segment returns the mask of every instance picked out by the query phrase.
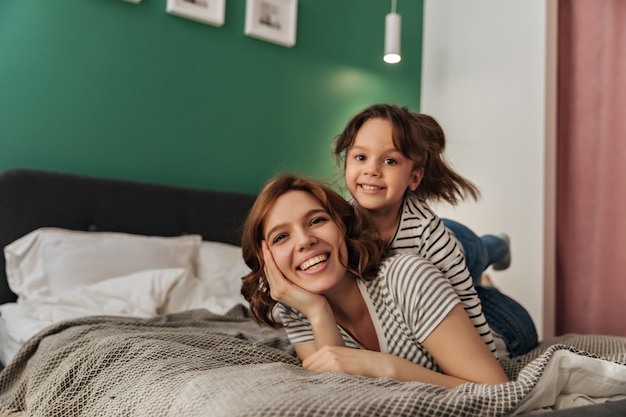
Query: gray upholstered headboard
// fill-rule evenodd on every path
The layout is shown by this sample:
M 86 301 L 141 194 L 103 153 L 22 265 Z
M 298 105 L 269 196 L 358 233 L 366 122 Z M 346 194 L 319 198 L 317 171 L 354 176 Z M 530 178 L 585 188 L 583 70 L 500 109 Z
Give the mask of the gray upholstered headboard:
M 199 234 L 206 240 L 239 244 L 241 225 L 256 197 L 248 194 L 196 189 L 129 181 L 99 178 L 70 174 L 27 169 L 11 169 L 0 174 L 0 248 L 40 227 L 57 227 L 75 230 L 109 231 L 162 236 L 175 236 L 183 234 Z M 4 252 L 0 258 L 0 303 L 15 301 L 16 297 L 7 285 Z

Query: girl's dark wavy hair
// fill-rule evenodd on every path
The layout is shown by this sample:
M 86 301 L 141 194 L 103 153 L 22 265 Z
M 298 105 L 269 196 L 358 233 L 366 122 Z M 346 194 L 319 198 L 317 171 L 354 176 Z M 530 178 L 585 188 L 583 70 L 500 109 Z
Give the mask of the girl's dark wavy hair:
M 344 234 L 348 253 L 346 269 L 357 277 L 370 280 L 378 271 L 379 265 L 388 252 L 387 245 L 380 238 L 377 231 L 364 216 L 357 216 L 351 204 L 329 187 L 313 180 L 283 173 L 268 182 L 259 194 L 244 223 L 242 234 L 242 254 L 245 262 L 251 270 L 242 280 L 241 293 L 248 302 L 251 315 L 257 323 L 279 329 L 283 324 L 272 315 L 277 302 L 271 298 L 268 283 L 264 275 L 264 264 L 262 248 L 263 234 L 266 219 L 278 198 L 290 191 L 302 191 L 310 194 L 317 199 L 329 214 L 331 218 Z
M 457 204 L 468 196 L 478 201 L 480 193 L 477 187 L 471 182 L 453 170 L 444 158 L 445 142 L 445 135 L 443 129 L 435 119 L 429 115 L 412 112 L 407 108 L 389 104 L 375 104 L 365 109 L 353 117 L 347 124 L 342 133 L 335 137 L 333 143 L 333 153 L 339 165 L 343 164 L 345 170 L 346 154 L 355 141 L 357 133 L 366 121 L 378 118 L 391 121 L 392 126 L 393 144 L 405 156 L 414 162 L 414 169 L 424 168 L 424 176 L 419 186 L 413 192 L 420 198 L 426 200 L 443 200 L 453 205 Z

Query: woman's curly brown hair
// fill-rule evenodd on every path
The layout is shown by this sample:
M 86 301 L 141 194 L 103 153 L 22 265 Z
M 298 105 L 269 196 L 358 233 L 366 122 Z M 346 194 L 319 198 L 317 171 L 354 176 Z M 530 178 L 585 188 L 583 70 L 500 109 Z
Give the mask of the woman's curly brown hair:
M 319 201 L 343 233 L 348 251 L 347 270 L 359 278 L 368 279 L 376 275 L 381 261 L 387 254 L 387 244 L 381 240 L 376 229 L 370 224 L 364 216 L 358 216 L 350 203 L 329 187 L 314 180 L 287 174 L 283 174 L 276 177 L 267 183 L 259 194 L 244 223 L 242 235 L 242 251 L 243 257 L 251 272 L 242 278 L 241 293 L 249 303 L 250 312 L 257 323 L 275 328 L 283 327 L 272 313 L 277 302 L 271 298 L 268 283 L 264 275 L 264 262 L 262 248 L 264 224 L 278 198 L 291 191 L 301 191 L 309 193 Z

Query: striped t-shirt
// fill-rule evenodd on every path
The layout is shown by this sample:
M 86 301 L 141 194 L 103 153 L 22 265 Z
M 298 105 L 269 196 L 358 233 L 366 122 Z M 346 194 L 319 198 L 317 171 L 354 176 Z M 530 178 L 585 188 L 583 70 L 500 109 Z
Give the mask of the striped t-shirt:
M 496 346 L 489 326 L 483 314 L 481 302 L 473 285 L 472 278 L 466 265 L 462 247 L 454 235 L 446 229 L 442 221 L 429 207 L 426 202 L 411 194 L 405 198 L 397 231 L 391 240 L 390 246 L 393 253 L 400 253 L 417 254 L 428 260 L 437 267 L 450 282 L 470 319 L 485 343 L 495 356 L 498 357 Z
M 366 303 L 376 331 L 381 351 L 398 356 L 435 371 L 441 371 L 433 358 L 421 344 L 460 301 L 446 278 L 429 262 L 418 256 L 402 254 L 385 259 L 382 263 L 377 276 L 368 282 L 357 278 L 360 291 Z M 278 304 L 278 311 L 291 343 L 297 344 L 314 342 L 314 337 L 310 323 L 306 317 L 299 312 L 283 304 Z M 338 325 L 338 327 L 346 346 L 354 349 L 363 347 Z

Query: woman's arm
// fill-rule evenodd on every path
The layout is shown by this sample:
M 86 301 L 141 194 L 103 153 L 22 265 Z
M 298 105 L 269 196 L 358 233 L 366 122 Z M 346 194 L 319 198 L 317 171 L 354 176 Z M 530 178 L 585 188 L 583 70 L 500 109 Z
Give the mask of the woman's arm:
M 361 349 L 354 349 L 346 347 L 326 346 L 316 352 L 303 361 L 303 367 L 316 373 L 322 373 L 332 371 L 338 371 L 350 374 L 375 378 L 380 377 L 388 377 L 402 381 L 416 381 L 448 387 L 456 386 L 468 381 L 431 370 L 410 361 L 391 354 Z
M 296 352 L 301 361 L 323 346 L 328 345 L 344 346 L 344 342 L 338 329 L 332 309 L 325 296 L 317 295 L 305 290 L 287 279 L 278 268 L 265 241 L 262 244 L 264 254 L 265 268 L 264 272 L 268 281 L 272 298 L 297 310 L 307 317 L 311 325 L 315 342 L 295 345 Z
M 316 352 L 321 348 L 325 346 L 346 346 L 340 334 L 331 308 L 329 304 L 325 303 L 325 309 L 318 314 L 314 314 L 306 317 L 310 320 L 315 342 L 311 343 L 294 344 L 294 348 L 299 359 L 303 361 L 308 357 Z
M 501 366 L 475 329 L 462 306 L 460 304 L 453 308 L 450 312 L 428 337 L 424 340 L 422 344 L 436 360 L 440 368 L 445 374 L 457 377 L 469 382 L 497 384 L 509 381 Z
M 452 387 L 468 382 L 495 384 L 509 382 L 498 362 L 475 331 L 461 305 L 457 304 L 422 344 L 435 359 L 444 373 L 433 371 L 405 359 L 387 353 L 333 346 L 326 346 L 312 354 L 303 361 L 303 367 L 317 373 L 336 371 L 371 377 L 388 377 L 403 381 L 418 381 L 448 387 Z

